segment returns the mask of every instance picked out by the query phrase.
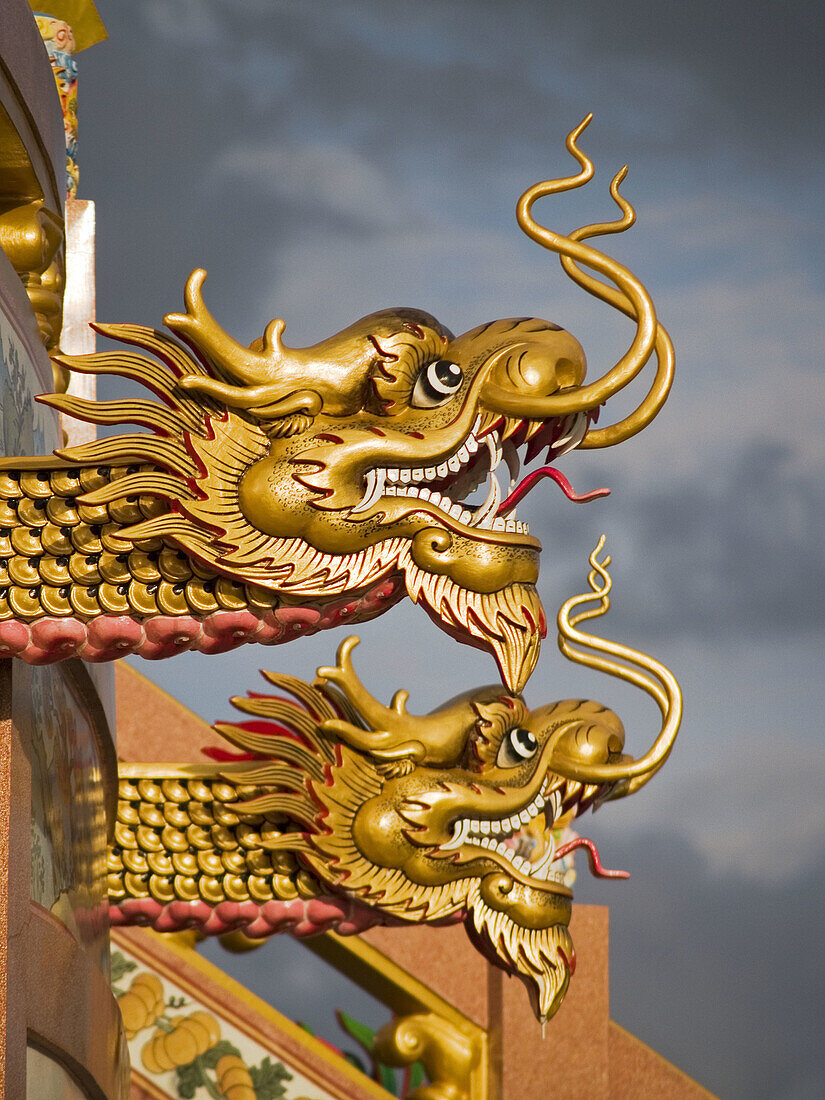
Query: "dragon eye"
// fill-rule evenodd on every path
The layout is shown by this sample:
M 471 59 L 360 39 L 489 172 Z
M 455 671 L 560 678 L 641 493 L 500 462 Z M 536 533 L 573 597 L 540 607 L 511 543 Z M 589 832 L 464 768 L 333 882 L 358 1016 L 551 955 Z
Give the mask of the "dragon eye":
M 419 407 L 429 408 L 445 403 L 459 388 L 463 380 L 463 372 L 458 365 L 442 358 L 433 362 L 423 368 L 416 381 L 412 397 L 412 404 Z
M 523 763 L 534 756 L 538 748 L 538 743 L 534 735 L 528 729 L 517 727 L 508 732 L 501 744 L 498 755 L 497 764 L 501 767 L 512 767 Z

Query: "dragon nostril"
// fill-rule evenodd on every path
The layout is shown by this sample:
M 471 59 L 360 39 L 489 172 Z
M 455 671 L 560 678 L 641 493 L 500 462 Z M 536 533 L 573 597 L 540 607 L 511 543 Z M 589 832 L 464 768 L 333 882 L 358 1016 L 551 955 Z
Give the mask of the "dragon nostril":
M 556 396 L 560 390 L 575 388 L 583 382 L 586 370 L 586 360 L 583 350 L 577 340 L 564 330 L 553 328 L 532 328 L 523 335 L 517 331 L 510 334 L 514 339 L 513 344 L 500 352 L 487 380 L 484 397 L 498 411 L 514 415 L 533 416 L 532 408 L 536 405 L 536 418 L 543 418 L 545 414 L 540 403 Z
M 556 364 L 556 378 L 559 386 L 563 388 L 568 388 L 580 384 L 583 376 L 582 366 L 567 358 L 560 358 Z

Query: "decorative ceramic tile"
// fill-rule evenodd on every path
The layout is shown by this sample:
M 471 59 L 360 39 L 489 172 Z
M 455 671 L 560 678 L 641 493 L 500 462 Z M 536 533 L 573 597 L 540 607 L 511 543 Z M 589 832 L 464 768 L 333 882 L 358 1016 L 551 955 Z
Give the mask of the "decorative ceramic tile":
M 0 455 L 43 454 L 57 444 L 54 428 L 54 416 L 50 411 L 34 402 L 33 395 L 42 392 L 44 388 L 25 345 L 0 308 Z
M 157 1095 L 180 1100 L 298 1100 L 335 1100 L 333 1094 L 321 1089 L 295 1068 L 286 1065 L 248 1035 L 211 1009 L 202 1005 L 173 981 L 149 969 L 121 946 L 112 953 L 112 984 L 124 1021 L 133 1069 L 158 1090 Z

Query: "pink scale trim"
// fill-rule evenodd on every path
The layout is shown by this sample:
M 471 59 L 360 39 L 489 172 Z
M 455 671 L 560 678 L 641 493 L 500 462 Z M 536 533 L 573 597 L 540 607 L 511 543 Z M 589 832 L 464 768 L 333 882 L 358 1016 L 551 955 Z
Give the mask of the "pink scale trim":
M 288 901 L 270 901 L 260 905 L 250 901 L 241 903 L 223 902 L 213 907 L 202 901 L 185 902 L 177 901 L 164 905 L 151 898 L 127 899 L 120 903 L 110 902 L 109 914 L 111 926 L 146 926 L 160 932 L 172 932 L 195 928 L 205 935 L 222 935 L 239 929 L 255 939 L 287 932 L 299 937 L 316 935 L 332 929 L 343 935 L 356 934 L 376 924 L 396 923 L 393 919 L 358 903 L 337 897 Z
M 250 611 L 218 611 L 201 619 L 189 616 L 154 616 L 142 621 L 123 615 L 104 615 L 88 622 L 73 618 L 41 618 L 30 624 L 15 620 L 0 622 L 0 656 L 16 656 L 31 664 L 49 664 L 75 657 L 91 662 L 104 662 L 135 654 L 150 660 L 161 660 L 189 650 L 207 653 L 221 653 L 251 642 L 270 645 L 346 623 L 355 623 L 374 617 L 404 596 L 404 586 L 398 577 L 380 581 L 365 593 L 311 606 L 284 607 L 258 615 Z

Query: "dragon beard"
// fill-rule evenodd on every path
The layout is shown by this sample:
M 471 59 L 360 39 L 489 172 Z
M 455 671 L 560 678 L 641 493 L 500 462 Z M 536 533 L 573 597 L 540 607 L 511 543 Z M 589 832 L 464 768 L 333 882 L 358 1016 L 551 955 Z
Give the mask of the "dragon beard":
M 544 617 L 541 602 L 534 586 L 516 582 L 492 593 L 480 593 L 462 587 L 447 576 L 427 572 L 414 563 L 408 544 L 400 552 L 399 563 L 403 569 L 408 593 L 413 602 L 421 604 L 442 629 L 466 642 L 468 631 L 470 644 L 493 651 L 503 679 L 510 691 L 517 693 L 521 691 L 535 668 L 544 631 Z
M 526 988 L 536 1017 L 543 1023 L 553 1016 L 560 1006 L 565 995 L 574 966 L 574 949 L 568 926 L 560 923 L 544 928 L 525 929 L 517 925 L 505 914 L 489 907 L 482 897 L 479 883 L 473 883 L 467 899 L 468 910 L 465 926 L 474 945 L 489 959 L 520 979 Z

